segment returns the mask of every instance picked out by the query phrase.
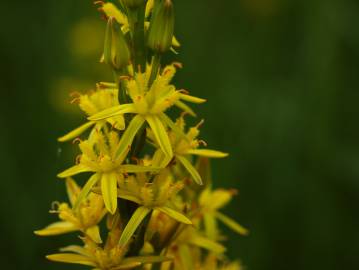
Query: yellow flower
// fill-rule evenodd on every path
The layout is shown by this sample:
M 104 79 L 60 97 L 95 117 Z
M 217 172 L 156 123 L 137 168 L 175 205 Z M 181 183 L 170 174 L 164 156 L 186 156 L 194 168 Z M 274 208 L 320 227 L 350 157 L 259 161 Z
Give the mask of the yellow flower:
M 83 188 L 74 207 L 75 208 L 88 194 L 94 186 L 100 183 L 103 200 L 108 211 L 112 214 L 114 214 L 117 208 L 117 182 L 124 178 L 124 174 L 128 173 L 156 171 L 160 170 L 154 167 L 129 164 L 123 164 L 128 152 L 128 149 L 119 156 L 115 156 L 116 148 L 119 142 L 118 134 L 114 131 L 106 132 L 104 133 L 99 131 L 97 132 L 93 132 L 88 140 L 82 141 L 80 142 L 79 146 L 82 153 L 79 164 L 75 165 L 59 174 L 58 177 L 65 178 L 84 172 L 92 172 L 94 173 L 89 179 Z
M 150 264 L 159 263 L 171 260 L 171 258 L 162 256 L 134 256 L 130 257 L 126 256 L 128 250 L 128 246 L 120 246 L 117 244 L 119 236 L 121 235 L 121 231 L 117 229 L 112 229 L 110 233 L 105 245 L 103 247 L 89 238 L 82 238 L 84 245 L 83 247 L 75 245 L 69 246 L 59 250 L 63 253 L 54 254 L 46 256 L 49 260 L 66 263 L 84 265 L 92 267 L 92 269 L 103 270 L 133 269 L 146 264 Z
M 169 161 L 173 155 L 172 147 L 167 133 L 166 126 L 172 128 L 176 126 L 164 112 L 172 106 L 176 106 L 189 113 L 193 112 L 182 100 L 194 103 L 203 103 L 205 100 L 185 94 L 183 91 L 176 90 L 175 86 L 171 85 L 170 83 L 176 71 L 175 64 L 164 67 L 163 73 L 159 75 L 150 87 L 148 87 L 149 79 L 151 72 L 151 66 L 148 67 L 145 73 L 135 73 L 134 78 L 128 78 L 127 85 L 128 93 L 134 103 L 125 104 L 112 107 L 88 118 L 91 121 L 97 121 L 128 113 L 136 114 L 131 121 L 122 137 L 115 156 L 121 156 L 131 145 L 135 136 L 144 123 L 147 122 L 153 133 L 156 141 Z
M 114 84 L 104 83 L 98 83 L 95 91 L 88 94 L 79 94 L 75 97 L 74 102 L 78 102 L 80 109 L 86 113 L 88 117 L 89 116 L 93 115 L 103 110 L 114 106 L 119 105 L 118 98 L 118 90 Z M 104 121 L 89 121 L 58 139 L 58 141 L 63 142 L 74 139 L 79 136 L 84 132 L 91 127 L 95 127 L 92 131 L 100 130 L 107 122 L 113 127 L 119 130 L 123 130 L 125 127 L 124 117 L 122 115 L 118 115 L 113 117 L 109 118 Z
M 201 268 L 200 264 L 202 257 L 202 250 L 205 250 L 206 252 L 213 253 L 216 258 L 222 256 L 226 249 L 223 245 L 211 239 L 207 238 L 204 234 L 192 227 L 186 227 L 179 232 L 175 238 L 171 238 L 171 242 L 166 255 L 174 258 L 173 262 L 164 263 L 164 269 L 186 270 L 188 269 L 208 269 L 203 267 Z M 211 269 L 217 269 L 216 267 Z
M 183 166 L 192 177 L 195 182 L 201 185 L 202 183 L 202 178 L 198 172 L 187 158 L 189 156 L 193 155 L 202 157 L 215 158 L 223 158 L 229 155 L 223 152 L 218 151 L 209 149 L 197 149 L 201 144 L 206 146 L 205 142 L 198 139 L 197 138 L 199 134 L 199 126 L 204 122 L 202 121 L 196 126 L 190 128 L 186 134 L 184 132 L 185 124 L 183 116 L 178 118 L 175 124 L 172 129 L 169 133 L 170 142 L 173 149 L 175 159 L 183 165 Z M 165 166 L 169 162 L 168 158 L 164 154 L 161 148 L 159 148 L 154 155 L 154 159 L 153 163 L 161 167 Z M 150 132 L 148 132 L 150 139 L 155 142 L 153 134 Z
M 94 193 L 91 193 L 86 200 L 83 200 L 76 211 L 71 208 L 68 203 L 61 203 L 57 205 L 57 209 L 50 212 L 58 214 L 61 221 L 53 223 L 41 230 L 34 231 L 36 234 L 42 236 L 49 236 L 62 234 L 76 231 L 80 231 L 92 239 L 95 243 L 102 243 L 101 239 L 98 224 L 102 219 L 106 213 L 103 203 L 102 197 Z M 66 181 L 68 195 L 70 199 L 71 206 L 74 205 L 80 193 L 80 188 L 72 179 L 68 178 Z
M 169 216 L 179 222 L 186 224 L 192 224 L 191 220 L 179 211 L 174 199 L 177 194 L 184 186 L 181 182 L 174 183 L 171 174 L 167 169 L 164 169 L 151 181 L 147 178 L 145 174 L 138 174 L 136 176 L 131 176 L 124 180 L 125 179 L 120 180 L 119 185 L 118 195 L 120 198 L 134 202 L 140 206 L 134 213 L 125 228 L 120 240 L 119 244 L 124 246 L 128 242 L 137 228 L 148 214 L 153 210 L 159 211 Z
M 217 219 L 222 222 L 231 229 L 239 234 L 244 235 L 248 235 L 248 230 L 229 217 L 219 212 L 219 209 L 223 208 L 232 198 L 234 194 L 235 194 L 233 190 L 218 189 L 213 191 L 208 187 L 200 194 L 199 199 L 199 203 L 200 211 L 203 216 L 203 220 L 206 233 L 209 238 L 214 239 L 218 238 Z

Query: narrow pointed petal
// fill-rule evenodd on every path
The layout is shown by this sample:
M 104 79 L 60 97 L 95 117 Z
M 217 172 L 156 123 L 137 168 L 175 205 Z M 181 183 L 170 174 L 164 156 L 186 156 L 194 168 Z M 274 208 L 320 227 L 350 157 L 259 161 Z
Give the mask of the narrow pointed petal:
M 65 179 L 66 183 L 66 187 L 67 195 L 72 206 L 74 205 L 77 199 L 78 195 L 81 191 L 81 189 L 74 180 L 70 177 L 69 177 Z
M 182 223 L 190 225 L 192 224 L 192 221 L 187 217 L 183 214 L 169 207 L 165 207 L 165 206 L 163 207 L 156 207 L 155 209 L 164 213 L 174 219 Z
M 112 214 L 114 214 L 117 208 L 117 179 L 116 174 L 112 173 L 103 173 L 101 179 L 101 189 L 104 202 L 107 210 Z
M 193 260 L 193 255 L 190 250 L 188 245 L 180 245 L 179 248 L 179 255 L 181 264 L 180 265 L 184 268 L 179 268 L 182 269 L 195 269 L 194 263 Z
M 100 112 L 89 117 L 88 116 L 88 120 L 93 121 L 97 121 L 106 119 L 112 117 L 117 116 L 123 114 L 129 113 L 133 113 L 135 112 L 135 108 L 133 104 L 125 104 L 121 105 L 118 105 L 104 110 Z
M 181 109 L 185 112 L 194 117 L 196 117 L 196 113 L 187 105 L 184 103 L 180 101 L 176 101 L 175 104 L 177 107 Z
M 180 99 L 184 100 L 185 101 L 197 104 L 205 103 L 208 100 L 200 98 L 185 94 L 181 93 L 180 95 Z
M 100 235 L 99 226 L 93 226 L 89 228 L 86 231 L 86 233 L 95 243 L 100 244 L 102 243 L 102 240 Z
M 62 172 L 57 175 L 60 178 L 65 178 L 70 177 L 77 174 L 87 172 L 91 172 L 92 170 L 86 166 L 82 165 L 83 164 L 78 164 Z
M 201 177 L 197 171 L 193 166 L 189 160 L 185 157 L 181 156 L 177 155 L 179 156 L 176 156 L 177 160 L 180 161 L 180 162 L 190 174 L 195 182 L 200 185 L 204 184 L 203 183 Z
M 46 258 L 52 261 L 61 262 L 65 263 L 78 264 L 96 267 L 96 263 L 94 262 L 89 258 L 85 256 L 77 254 L 65 253 L 61 253 L 57 254 L 47 255 Z
M 160 119 L 169 127 L 174 131 L 179 138 L 182 138 L 186 140 L 187 141 L 189 141 L 187 137 L 183 131 L 182 132 L 181 128 L 176 125 L 165 113 L 161 113 L 160 115 Z
M 226 153 L 214 150 L 208 149 L 192 149 L 187 152 L 189 154 L 201 156 L 212 158 L 223 158 L 228 156 L 228 153 Z
M 90 121 L 86 123 L 75 129 L 71 131 L 65 135 L 59 138 L 58 139 L 59 142 L 65 142 L 76 138 L 79 136 L 89 128 L 95 124 L 95 122 Z
M 147 115 L 146 120 L 151 128 L 157 141 L 157 142 L 162 150 L 168 157 L 172 157 L 173 155 L 172 147 L 166 129 L 161 121 L 158 117 L 154 116 L 148 116 Z
M 141 264 L 147 264 L 158 263 L 172 260 L 172 258 L 163 256 L 136 256 L 132 257 L 129 257 L 122 260 L 124 261 L 122 261 L 124 264 L 132 262 L 137 262 Z
M 134 202 L 138 204 L 141 204 L 141 200 L 140 200 L 135 196 L 132 195 L 125 192 L 120 189 L 118 191 L 118 197 L 122 199 L 127 200 Z
M 124 270 L 133 269 L 137 267 L 141 266 L 141 263 L 137 262 L 129 262 L 125 263 L 122 263 L 121 265 L 114 267 L 111 268 L 111 270 Z
M 98 181 L 99 179 L 99 175 L 98 173 L 94 173 L 86 183 L 79 194 L 75 203 L 73 207 L 74 210 L 76 211 L 81 202 L 85 199 L 90 192 L 91 190 Z
M 65 221 L 60 221 L 51 224 L 43 229 L 34 231 L 35 234 L 41 236 L 50 236 L 63 234 L 75 231 L 79 230 L 78 229 L 75 225 L 69 222 Z
M 148 166 L 144 166 L 138 165 L 126 164 L 121 166 L 121 171 L 123 171 L 129 173 L 133 173 L 150 172 L 156 172 L 162 169 L 158 167 Z
M 206 234 L 210 239 L 214 239 L 217 237 L 218 233 L 217 227 L 218 227 L 216 219 L 212 214 L 204 214 L 204 218 L 205 230 Z
M 91 256 L 91 253 L 90 253 L 84 248 L 80 246 L 75 245 L 71 245 L 66 247 L 60 248 L 61 253 L 62 252 L 69 252 L 76 253 L 80 255 L 87 256 L 87 257 Z
M 249 231 L 245 228 L 232 219 L 225 215 L 219 212 L 215 212 L 217 213 L 215 214 L 217 218 L 231 229 L 239 234 L 244 235 L 248 235 Z
M 121 237 L 119 241 L 119 245 L 121 246 L 125 246 L 130 240 L 134 233 L 146 216 L 150 213 L 151 209 L 143 206 L 141 206 L 134 212 L 132 216 L 121 235 Z
M 152 165 L 156 167 L 165 168 L 169 163 L 172 159 L 172 157 L 169 157 L 165 155 L 161 149 L 157 149 L 157 150 L 154 155 L 152 159 Z
M 192 244 L 203 248 L 218 254 L 224 253 L 226 250 L 226 248 L 222 245 L 214 241 L 207 238 L 203 237 L 199 235 L 195 235 L 189 238 L 189 242 Z
M 120 142 L 116 151 L 115 158 L 118 159 L 122 159 L 124 155 L 129 149 L 132 143 L 135 136 L 145 121 L 143 117 L 139 115 L 136 115 L 132 120 L 128 126 L 126 130 L 122 136 Z
M 108 2 L 103 4 L 102 7 L 103 12 L 105 13 L 107 17 L 114 17 L 118 23 L 124 25 L 128 25 L 128 21 L 126 15 L 125 15 L 113 4 Z

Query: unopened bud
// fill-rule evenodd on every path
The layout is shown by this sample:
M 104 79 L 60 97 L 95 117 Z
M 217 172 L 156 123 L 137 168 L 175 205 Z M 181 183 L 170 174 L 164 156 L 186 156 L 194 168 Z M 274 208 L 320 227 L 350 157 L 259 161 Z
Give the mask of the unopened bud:
M 127 7 L 132 8 L 136 8 L 140 7 L 140 6 L 145 4 L 146 0 L 123 0 L 123 2 Z
M 110 17 L 108 20 L 105 37 L 104 50 L 104 62 L 109 65 L 113 67 L 114 69 L 119 70 L 125 67 L 129 64 L 130 58 L 130 51 L 128 47 L 127 43 L 118 23 L 116 22 L 114 18 Z
M 164 53 L 171 48 L 174 29 L 174 9 L 173 4 L 171 0 L 160 0 L 160 2 L 155 9 L 151 19 L 149 31 L 148 36 L 148 46 L 153 50 L 160 53 Z

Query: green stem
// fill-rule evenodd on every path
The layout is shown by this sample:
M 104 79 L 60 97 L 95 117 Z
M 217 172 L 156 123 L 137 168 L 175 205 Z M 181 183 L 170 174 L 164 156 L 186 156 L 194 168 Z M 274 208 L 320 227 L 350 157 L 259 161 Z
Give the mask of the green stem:
M 126 68 L 122 69 L 124 70 L 118 71 L 113 70 L 115 81 L 118 87 L 118 96 L 119 104 L 124 104 L 128 103 L 128 95 L 127 97 L 125 82 L 120 79 L 121 76 L 127 75 L 127 73 Z
M 148 87 L 149 88 L 151 87 L 153 83 L 156 78 L 160 68 L 161 56 L 161 54 L 156 52 L 152 59 L 152 65 L 151 72 L 149 80 Z
M 146 66 L 146 57 L 145 36 L 145 4 L 137 9 L 136 15 L 137 15 L 136 21 L 134 25 L 134 33 L 133 37 L 134 43 L 134 67 L 136 71 L 138 69 L 137 68 L 143 72 L 145 70 Z

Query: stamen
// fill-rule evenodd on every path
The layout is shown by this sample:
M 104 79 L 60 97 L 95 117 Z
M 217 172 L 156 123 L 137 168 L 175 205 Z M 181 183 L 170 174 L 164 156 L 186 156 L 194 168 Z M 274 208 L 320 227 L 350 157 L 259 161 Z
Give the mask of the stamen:
M 173 62 L 172 65 L 177 68 L 180 69 L 184 68 L 183 67 L 183 64 L 179 62 Z
M 80 164 L 81 160 L 81 156 L 83 155 L 79 154 L 81 155 L 77 155 L 75 159 L 75 162 L 77 165 Z
M 83 141 L 78 137 L 76 138 L 71 142 L 74 144 L 79 143 L 79 144 Z
M 204 124 L 204 119 L 202 119 L 195 127 L 198 129 L 199 128 Z
M 209 145 L 203 140 L 197 140 L 199 141 L 197 142 L 203 146 L 207 147 Z
M 189 91 L 184 89 L 181 89 L 177 91 L 181 93 L 184 94 L 189 95 Z

